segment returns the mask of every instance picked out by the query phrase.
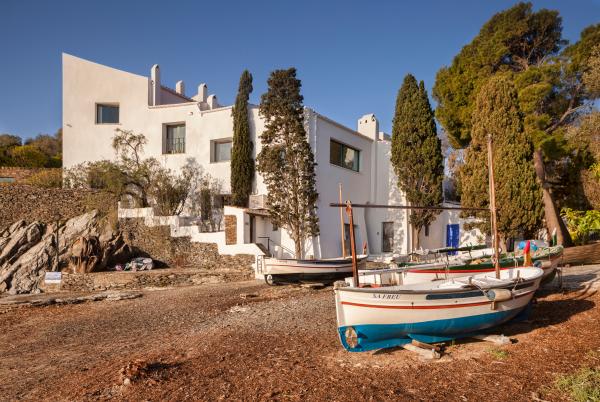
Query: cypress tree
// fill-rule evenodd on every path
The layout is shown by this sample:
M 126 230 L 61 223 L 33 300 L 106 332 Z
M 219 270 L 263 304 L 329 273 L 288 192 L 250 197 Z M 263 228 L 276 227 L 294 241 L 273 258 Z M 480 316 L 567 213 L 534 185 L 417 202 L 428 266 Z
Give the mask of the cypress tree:
M 442 185 L 444 174 L 443 158 L 441 148 L 441 142 L 437 136 L 434 115 L 422 80 L 419 85 L 413 75 L 407 74 L 398 93 L 392 131 L 392 150 L 391 161 L 398 180 L 398 187 L 405 193 L 407 201 L 414 205 L 427 206 L 437 206 L 443 201 Z M 415 232 L 414 243 L 418 248 L 418 239 L 421 229 L 432 222 L 440 211 L 424 210 L 411 211 L 410 220 Z
M 257 158 L 257 169 L 261 174 L 268 191 L 268 201 L 271 222 L 287 230 L 295 244 L 296 258 L 302 258 L 302 245 L 304 240 L 319 233 L 318 220 L 316 213 L 316 203 L 318 196 L 315 185 L 314 156 L 304 127 L 303 98 L 300 92 L 301 82 L 296 77 L 296 68 L 292 68 L 285 70 L 274 70 L 268 80 L 268 90 L 261 98 L 260 113 L 265 121 L 265 129 L 261 136 L 262 149 Z
M 543 208 L 540 202 L 541 192 L 533 165 L 533 146 L 531 140 L 525 133 L 521 114 L 518 105 L 517 92 L 514 85 L 509 78 L 501 75 L 492 78 L 483 86 L 478 94 L 472 118 L 473 125 L 471 145 L 466 151 L 465 163 L 461 169 L 460 175 L 462 190 L 462 203 L 464 207 L 487 208 L 489 204 L 487 151 L 487 136 L 492 136 L 495 174 L 498 229 L 500 236 L 503 240 L 520 235 L 531 239 L 541 227 Z M 489 232 L 488 212 L 480 212 L 475 215 L 483 218 L 481 228 Z
M 249 196 L 252 190 L 252 184 L 254 176 L 254 161 L 252 157 L 253 145 L 250 138 L 250 131 L 248 117 L 248 104 L 249 96 L 253 89 L 252 84 L 252 76 L 248 70 L 244 70 L 240 78 L 238 92 L 232 112 L 233 116 L 233 128 L 234 132 L 232 148 L 230 181 L 231 183 L 232 205 L 240 207 L 247 207 Z

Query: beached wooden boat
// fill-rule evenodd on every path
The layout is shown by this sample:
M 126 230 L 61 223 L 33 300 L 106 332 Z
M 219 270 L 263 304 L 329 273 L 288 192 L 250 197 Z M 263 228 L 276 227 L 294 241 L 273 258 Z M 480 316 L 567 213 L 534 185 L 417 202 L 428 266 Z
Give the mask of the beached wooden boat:
M 281 259 L 264 257 L 257 260 L 258 268 L 258 272 L 264 275 L 266 283 L 270 285 L 281 283 L 310 282 L 331 283 L 337 280 L 345 278 L 352 273 L 352 257 L 342 258 L 305 260 L 295 259 Z M 357 262 L 360 268 L 366 267 L 366 255 L 361 255 L 357 257 Z
M 496 269 L 492 255 L 479 258 L 468 258 L 434 262 L 430 263 L 407 263 L 399 264 L 399 269 L 393 269 L 386 271 L 390 274 L 384 279 L 391 284 L 412 284 L 453 278 L 481 273 L 492 272 Z M 563 254 L 563 246 L 537 248 L 531 255 L 532 265 L 543 269 L 543 282 L 553 280 L 559 262 Z M 515 252 L 500 255 L 499 265 L 501 270 L 525 266 L 525 254 Z M 363 281 L 372 282 L 378 278 L 371 277 L 387 270 L 371 271 L 365 270 L 358 273 L 364 277 Z
M 409 343 L 413 340 L 430 343 L 441 342 L 471 336 L 481 331 L 509 321 L 526 308 L 540 284 L 543 273 L 542 269 L 534 267 L 503 269 L 497 279 L 493 273 L 484 273 L 466 277 L 441 281 L 399 286 L 383 286 L 364 284 L 360 287 L 355 287 L 352 280 L 336 284 L 335 297 L 339 338 L 343 346 L 347 351 L 358 352 L 392 347 Z

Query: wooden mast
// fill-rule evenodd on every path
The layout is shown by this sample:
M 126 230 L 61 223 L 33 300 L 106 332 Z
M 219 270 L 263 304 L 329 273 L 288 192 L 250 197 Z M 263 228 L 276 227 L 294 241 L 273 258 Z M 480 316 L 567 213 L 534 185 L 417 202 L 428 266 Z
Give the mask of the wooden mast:
M 344 223 L 343 212 L 343 208 L 344 207 L 340 206 L 339 211 L 340 215 L 341 235 L 341 236 L 342 255 L 344 259 L 346 256 L 345 240 Z M 339 204 L 341 205 L 343 204 L 342 197 L 342 185 L 343 184 L 339 183 Z
M 490 209 L 492 231 L 493 239 L 495 272 L 496 278 L 500 279 L 499 250 L 499 242 L 497 226 L 497 215 L 495 195 L 495 190 L 494 169 L 493 160 L 492 137 L 488 134 L 487 140 L 488 162 L 489 187 Z
M 350 243 L 352 260 L 353 282 L 353 286 L 358 289 L 359 285 L 359 277 L 358 272 L 356 251 L 355 244 L 355 235 L 354 230 L 353 219 L 352 204 L 348 199 L 346 206 L 346 213 L 348 214 L 349 220 L 350 230 L 349 228 L 350 236 Z

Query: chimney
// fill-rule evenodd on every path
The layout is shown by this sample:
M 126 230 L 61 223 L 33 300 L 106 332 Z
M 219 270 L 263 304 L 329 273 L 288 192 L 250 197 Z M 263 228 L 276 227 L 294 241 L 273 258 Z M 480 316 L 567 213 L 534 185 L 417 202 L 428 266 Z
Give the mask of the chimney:
M 210 109 L 214 109 L 219 107 L 217 100 L 217 96 L 213 94 L 211 94 L 207 99 L 206 101 Z
M 160 105 L 161 86 L 160 77 L 160 69 L 158 64 L 152 65 L 151 74 L 151 105 Z
M 374 114 L 367 114 L 358 119 L 357 131 L 362 134 L 376 141 L 379 139 L 379 128 L 378 121 Z
M 205 83 L 201 83 L 198 87 L 198 93 L 196 97 L 194 98 L 199 102 L 205 102 L 207 101 L 208 91 L 207 85 Z
M 179 94 L 183 96 L 185 96 L 185 87 L 184 82 L 185 81 L 181 80 L 176 83 L 175 91 Z

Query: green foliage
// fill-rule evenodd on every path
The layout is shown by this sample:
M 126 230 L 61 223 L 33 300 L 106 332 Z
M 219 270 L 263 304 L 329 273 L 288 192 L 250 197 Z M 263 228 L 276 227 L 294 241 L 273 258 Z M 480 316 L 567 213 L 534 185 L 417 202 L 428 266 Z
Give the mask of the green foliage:
M 296 258 L 302 258 L 302 245 L 305 239 L 319 234 L 318 219 L 316 212 L 316 204 L 318 196 L 315 185 L 314 156 L 304 126 L 302 98 L 300 92 L 301 82 L 296 77 L 296 68 L 291 68 L 286 70 L 277 70 L 272 72 L 268 80 L 268 91 L 261 96 L 260 114 L 265 120 L 265 130 L 261 135 L 262 149 L 257 158 L 257 169 L 262 175 L 268 191 L 269 212 L 273 223 L 288 230 L 295 243 Z
M 587 66 L 587 70 L 583 74 L 582 79 L 587 91 L 589 92 L 591 97 L 600 97 L 600 45 L 596 45 L 593 50 L 588 60 Z
M 60 128 L 55 135 L 41 134 L 34 138 L 26 140 L 23 145 L 21 138 L 15 135 L 5 134 L 0 135 L 0 166 L 14 166 L 30 168 L 46 167 L 51 168 L 58 168 L 62 167 L 62 131 Z
M 596 232 L 600 232 L 600 211 L 596 210 L 580 211 L 573 210 L 569 208 L 563 208 L 561 214 L 565 219 L 567 223 L 567 226 L 575 244 L 582 245 L 587 243 L 591 234 Z
M 489 352 L 492 356 L 493 357 L 498 360 L 503 360 L 509 357 L 509 353 L 507 351 L 500 349 L 490 349 Z
M 235 104 L 232 111 L 233 117 L 233 128 L 234 132 L 231 159 L 231 183 L 232 205 L 243 207 L 247 207 L 249 196 L 252 191 L 252 184 L 254 176 L 254 168 L 255 164 L 252 155 L 253 145 L 250 138 L 250 130 L 248 118 L 248 104 L 249 96 L 252 91 L 252 75 L 245 69 L 240 78 L 238 93 Z
M 48 156 L 41 151 L 36 147 L 32 145 L 23 145 L 11 148 L 8 153 L 11 159 L 14 167 L 15 166 L 31 168 L 38 168 L 45 167 L 49 160 Z
M 408 201 L 413 205 L 428 206 L 438 206 L 443 200 L 442 185 L 444 174 L 443 156 L 441 149 L 441 142 L 437 136 L 434 116 L 422 81 L 418 83 L 414 76 L 407 74 L 397 96 L 395 115 L 393 121 L 391 161 L 398 180 L 398 186 L 406 195 Z M 409 219 L 419 233 L 423 226 L 429 225 L 439 213 L 439 211 L 413 211 Z
M 496 76 L 488 81 L 481 89 L 476 101 L 473 117 L 472 139 L 470 147 L 466 151 L 465 163 L 460 170 L 460 177 L 462 192 L 461 200 L 464 207 L 481 208 L 489 208 L 487 137 L 492 136 L 495 174 L 497 214 L 498 218 L 498 230 L 503 239 L 523 235 L 527 238 L 532 238 L 541 225 L 542 211 L 540 202 L 541 194 L 532 162 L 533 151 L 531 142 L 525 134 L 517 100 L 517 93 L 511 81 L 503 76 Z M 484 230 L 489 231 L 488 212 L 481 212 L 474 215 L 484 219 L 486 223 L 481 225 Z
M 580 402 L 600 402 L 600 369 L 584 367 L 572 374 L 558 377 L 555 382 L 555 386 L 558 390 L 567 394 L 573 401 Z
M 22 140 L 19 136 L 3 133 L 5 134 L 0 134 L 0 148 L 8 148 L 22 145 Z
M 542 65 L 551 57 L 555 55 L 566 42 L 561 38 L 562 28 L 562 20 L 556 11 L 543 9 L 533 13 L 531 3 L 519 3 L 509 9 L 496 14 L 484 24 L 479 33 L 470 44 L 466 45 L 454 59 L 451 66 L 442 68 L 437 74 L 433 94 L 438 103 L 436 116 L 449 135 L 452 145 L 456 148 L 467 146 L 471 138 L 472 114 L 477 94 L 482 85 L 493 75 L 498 73 L 527 71 L 529 67 Z M 543 92 L 543 87 L 537 90 Z
M 62 187 L 62 169 L 43 169 L 33 174 L 26 179 L 26 183 L 30 185 L 38 187 L 53 188 L 58 188 Z

